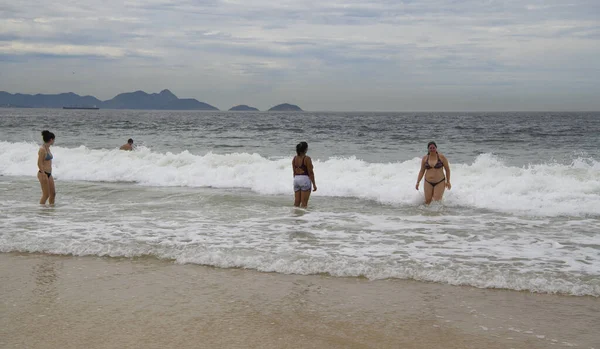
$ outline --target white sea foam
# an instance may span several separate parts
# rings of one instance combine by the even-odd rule
[[[280,246],[279,251],[260,252],[257,248],[251,252],[243,248],[209,248],[195,244],[185,246],[166,242],[158,242],[156,238],[147,238],[154,243],[143,243],[143,239],[138,239],[135,243],[122,241],[118,242],[105,238],[95,241],[91,239],[64,241],[60,239],[52,241],[48,239],[32,238],[9,243],[0,238],[0,252],[37,252],[83,256],[101,256],[120,257],[153,256],[158,258],[171,259],[179,263],[188,263],[227,268],[244,268],[267,272],[276,272],[288,274],[309,274],[326,273],[338,277],[352,277],[361,276],[374,279],[396,278],[445,283],[453,285],[466,285],[483,288],[501,288],[546,293],[558,293],[582,296],[600,296],[600,284],[597,279],[586,282],[579,277],[573,276],[558,277],[551,272],[513,271],[484,264],[480,266],[466,264],[459,261],[442,263],[425,263],[409,262],[400,264],[392,261],[377,260],[372,257],[363,256],[355,258],[342,255],[334,256],[322,250],[309,251],[311,255],[295,254]],[[347,248],[346,251],[356,255],[361,252]]]
[[[246,190],[222,190],[198,188],[141,186],[133,183],[105,183],[78,181],[59,183],[59,205],[55,207],[38,207],[39,189],[33,178],[0,177],[0,252],[18,251],[81,255],[127,257],[146,255],[175,260],[180,263],[193,263],[227,268],[238,267],[270,272],[305,274],[328,273],[334,276],[364,276],[372,279],[403,278],[491,288],[503,288],[541,292],[600,296],[600,241],[598,217],[534,216],[438,205],[434,207],[382,205],[375,202],[341,198],[321,198],[308,210],[295,210],[290,207],[291,193],[284,196],[260,196]],[[274,161],[262,159],[266,164]]]
[[[291,186],[291,159],[269,159],[257,154],[240,153],[195,155],[186,151],[177,154],[153,152],[150,148],[142,148],[132,152],[125,152],[114,149],[65,148],[57,146],[52,148],[55,156],[53,174],[57,180],[120,182],[133,182],[149,186],[176,186],[226,188],[245,188],[264,195],[289,194]],[[588,158],[574,158],[571,164],[546,163],[524,167],[514,167],[505,165],[502,160],[490,154],[479,155],[471,164],[451,163],[453,188],[445,194],[445,205],[459,207],[469,207],[536,216],[597,216],[600,211],[600,161]],[[414,187],[419,167],[419,159],[396,163],[370,163],[352,158],[332,158],[325,161],[314,159],[316,179],[319,188],[318,195],[336,197],[350,197],[375,201],[388,204],[416,204],[422,201],[422,192],[417,192]],[[15,176],[35,176],[37,171],[36,164],[37,144],[0,142],[0,174]]]

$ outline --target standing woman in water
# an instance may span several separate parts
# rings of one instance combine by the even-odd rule
[[[42,196],[40,200],[40,204],[45,204],[47,200],[51,206],[55,204],[55,184],[52,175],[52,162],[53,156],[50,150],[50,146],[54,144],[55,136],[52,132],[45,130],[42,133],[44,143],[40,148],[38,152],[38,159],[37,164],[39,169],[37,176],[41,186],[42,192]]]
[[[450,175],[450,169],[448,161],[445,156],[437,152],[437,147],[436,143],[432,141],[427,144],[428,154],[422,158],[421,167],[416,185],[416,190],[419,190],[419,185],[421,180],[425,174],[424,192],[425,198],[425,204],[430,204],[432,200],[434,201],[438,201],[442,199],[445,189],[451,190]]]
[[[294,206],[306,208],[311,192],[311,182],[312,184],[312,191],[317,191],[312,161],[310,157],[306,155],[308,148],[307,142],[300,142],[296,147],[297,154],[293,159],[292,164],[294,180],[293,182],[294,186],[295,198]]]

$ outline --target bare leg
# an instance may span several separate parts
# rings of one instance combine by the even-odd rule
[[[434,189],[434,188],[432,185],[425,181],[423,186],[424,190],[425,200],[425,204],[428,205],[431,203],[433,195]]]
[[[309,190],[307,191],[301,191],[301,207],[306,208],[310,197],[311,191]]]
[[[445,191],[445,183],[444,182],[437,184],[433,189],[433,195],[432,197],[433,201],[438,201],[442,200],[443,195]]]
[[[299,207],[301,202],[301,192],[299,191],[295,191],[294,193],[295,197],[294,204],[295,207]]]
[[[50,195],[50,191],[48,178],[46,174],[44,173],[38,173],[38,179],[41,185],[42,193],[41,199],[40,200],[40,204],[44,205],[48,199]]]
[[[54,180],[52,176],[51,175],[48,179],[49,189],[49,203],[50,205],[54,205],[55,203],[55,199],[56,193]]]

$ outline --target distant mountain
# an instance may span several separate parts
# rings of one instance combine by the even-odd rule
[[[206,103],[200,102],[195,99],[180,99],[170,91],[165,89],[159,93],[149,94],[143,91],[138,91],[120,94],[109,100],[103,102],[92,96],[82,96],[72,93],[66,93],[50,95],[36,94],[38,95],[16,94],[11,94],[6,92],[0,91],[0,106],[44,108],[61,108],[65,106],[73,106],[86,107],[95,106],[108,109],[147,109],[170,110],[218,110],[217,108]]]
[[[179,99],[170,102],[157,109],[170,110],[220,110],[213,106],[203,102],[201,102],[195,99],[185,98],[187,99]]]
[[[208,104],[199,101],[195,99],[180,99],[167,89],[166,89],[158,93],[149,94],[143,91],[138,91],[127,93],[123,93],[116,96],[113,99],[106,101],[102,104],[102,108],[111,109],[144,109],[167,110],[218,110],[217,108]]]
[[[18,94],[11,94],[0,90],[0,105],[19,107],[44,108],[61,108],[64,106],[100,106],[103,102],[92,96],[80,96],[71,92],[70,93],[52,94],[39,94],[33,95],[16,93]]]
[[[229,111],[259,111],[259,109],[245,105],[238,105],[229,109]]]
[[[270,111],[302,111],[302,109],[296,105],[285,103],[284,104],[280,104],[273,107],[268,110]]]

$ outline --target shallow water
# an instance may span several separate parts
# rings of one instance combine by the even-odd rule
[[[299,114],[183,112],[22,110],[0,109],[0,225],[0,250],[85,255],[131,256],[148,255],[189,263],[300,274],[327,273],[336,276],[364,276],[372,279],[405,278],[476,286],[600,296],[600,166],[598,150],[600,114],[381,114],[305,113]],[[414,189],[421,155],[432,134],[451,164],[453,189],[446,192],[443,203],[425,207],[421,193]],[[312,197],[308,211],[292,208],[290,160],[295,142],[308,140],[319,189]],[[40,124],[57,134],[53,174],[58,190],[57,207],[40,207],[35,158]],[[130,136],[140,145],[134,153],[116,150]]]

